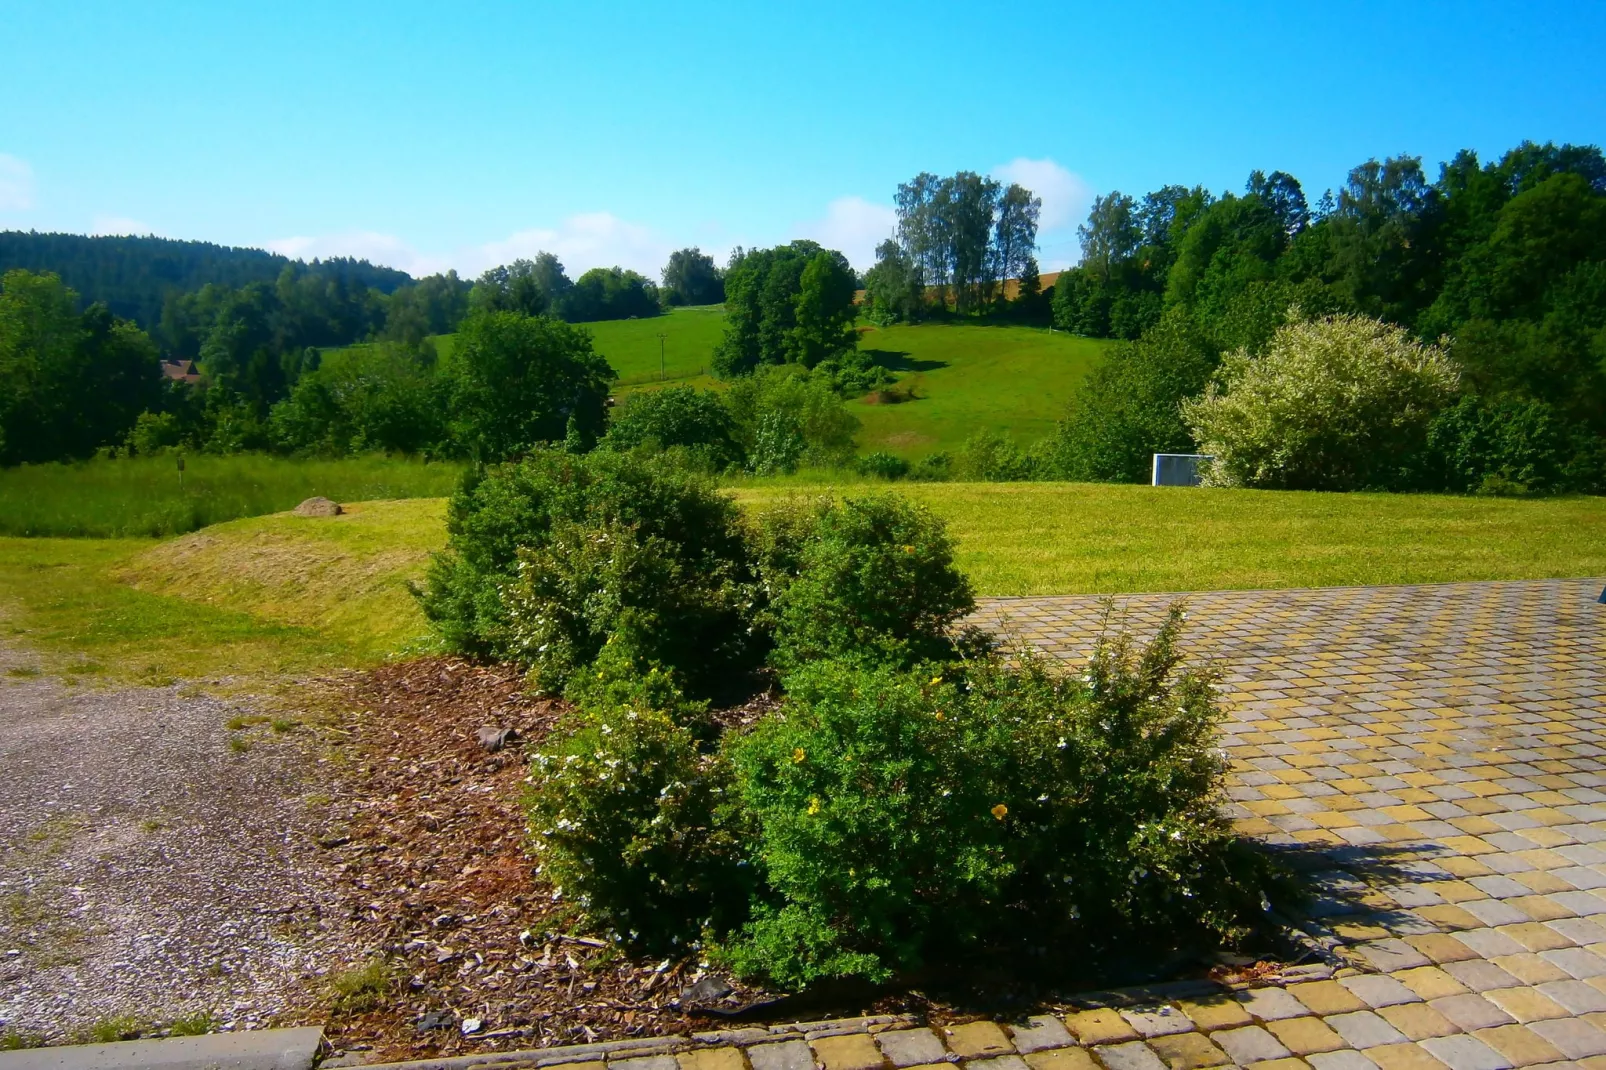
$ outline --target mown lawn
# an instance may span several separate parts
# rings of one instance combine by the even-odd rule
[[[309,497],[322,496],[338,501],[433,497],[450,494],[462,470],[461,465],[371,456],[312,461],[246,453],[232,456],[186,456],[181,474],[176,455],[0,468],[0,535],[116,538],[164,536],[183,533],[228,520],[289,509]]]
[[[1064,484],[931,484],[897,486],[948,520],[962,566],[982,596],[1112,593],[1606,576],[1606,498],[1523,501],[1419,495],[1351,495]],[[357,503],[346,517],[315,521],[282,514],[235,521],[170,541],[0,538],[0,631],[61,658],[88,659],[96,671],[141,679],[285,676],[355,665],[431,648],[431,639],[407,585],[424,577],[430,551],[444,545],[444,503],[438,499]],[[874,492],[888,487],[746,486],[733,492],[753,510],[790,495]]]
[[[640,319],[603,321],[581,324],[592,334],[596,351],[606,357],[618,376],[617,385],[621,391],[664,384],[711,386],[714,382],[710,368],[712,355],[723,333],[724,319],[722,305],[674,309],[662,316]],[[660,368],[660,334],[662,334],[663,364]]]

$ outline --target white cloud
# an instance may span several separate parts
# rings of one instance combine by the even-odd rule
[[[895,232],[897,224],[896,212],[891,206],[870,202],[858,196],[845,196],[830,202],[824,218],[806,223],[797,228],[802,237],[814,240],[827,248],[840,250],[854,267],[862,271],[874,266],[876,246]]]
[[[992,170],[992,175],[1003,181],[1017,183],[1042,199],[1040,229],[1049,233],[1082,222],[1092,204],[1093,190],[1082,178],[1051,159],[1034,160],[1020,157]]]
[[[34,205],[35,183],[32,169],[26,161],[6,154],[0,154],[0,212],[19,212],[31,209]]]
[[[89,233],[95,236],[144,236],[154,234],[155,229],[145,222],[124,217],[100,215],[95,217]]]
[[[370,231],[351,231],[319,236],[295,236],[266,242],[268,250],[301,259],[349,256],[404,270],[416,277],[453,269],[470,279],[488,268],[545,252],[556,254],[572,279],[593,267],[621,266],[655,280],[674,246],[647,227],[627,222],[605,211],[572,216],[554,228],[533,228],[517,231],[503,239],[440,253],[422,252],[397,236]]]

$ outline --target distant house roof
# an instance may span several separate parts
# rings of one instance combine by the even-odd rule
[[[201,376],[194,361],[188,360],[164,360],[162,362],[162,371],[164,376],[170,380],[193,384],[200,382]]]

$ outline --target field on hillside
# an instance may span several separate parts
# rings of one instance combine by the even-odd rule
[[[1101,357],[1108,343],[1039,328],[940,323],[872,328],[861,335],[860,348],[876,353],[881,362],[897,371],[899,386],[912,391],[915,399],[898,404],[869,404],[870,398],[848,402],[849,409],[862,421],[861,452],[881,450],[912,458],[940,451],[957,451],[969,437],[982,430],[1002,433],[1023,446],[1051,432],[1064,413],[1074,389]]]
[[[1417,495],[1329,494],[1062,484],[955,484],[901,486],[946,519],[957,543],[958,561],[983,596],[1111,593],[1606,576],[1606,498],[1525,501]],[[430,639],[407,584],[423,578],[430,551],[445,545],[442,500],[357,503],[347,517],[314,521],[283,514],[239,520],[167,542],[0,538],[0,630],[48,652],[91,659],[82,671],[152,679],[306,673],[429,648]],[[792,494],[833,493],[832,487],[749,487],[734,492],[752,509]]]
[[[231,519],[286,510],[314,495],[344,501],[442,496],[451,492],[461,471],[461,465],[369,456],[324,460],[304,460],[250,454],[229,456],[186,456],[181,480],[177,456],[157,456],[0,468],[0,535],[116,538],[172,536]]]
[[[956,451],[979,430],[1002,433],[1024,446],[1051,432],[1064,413],[1073,389],[1099,360],[1109,343],[1038,328],[957,323],[935,323],[886,327],[861,326],[860,345],[894,371],[899,386],[913,398],[896,404],[873,404],[874,398],[849,399],[846,406],[862,423],[860,453],[882,450],[913,459],[938,451]],[[722,335],[724,319],[720,306],[675,309],[658,318],[588,322],[598,352],[605,356],[618,374],[617,389],[620,394],[665,384],[719,387],[709,371],[713,352]],[[451,335],[436,340],[442,356],[450,352]],[[664,334],[662,371],[660,367],[659,335]]]
[[[617,383],[623,390],[660,384],[709,386],[714,382],[709,369],[713,352],[722,335],[724,322],[722,306],[675,308],[662,316],[643,319],[610,320],[582,324],[593,336],[596,350],[606,358],[619,377]],[[660,334],[662,333],[663,365],[660,369]]]

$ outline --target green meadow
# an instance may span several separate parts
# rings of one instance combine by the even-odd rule
[[[185,456],[181,473],[177,455],[19,466],[0,470],[0,535],[116,538],[173,536],[232,519],[287,510],[309,497],[320,496],[342,501],[444,496],[452,491],[461,471],[461,465],[372,456],[327,459],[287,459],[258,454]]]
[[[1111,485],[949,483],[897,487],[947,520],[960,564],[981,596],[1088,594],[1606,576],[1606,498],[1536,500],[1162,488]],[[409,585],[423,579],[430,553],[446,543],[442,499],[355,502],[346,516],[313,521],[284,513],[230,521],[171,541],[0,537],[0,634],[19,639],[66,672],[153,681],[180,678],[257,682],[363,664],[433,648]],[[755,511],[790,495],[843,494],[841,487],[794,485],[736,487],[737,500]]]

